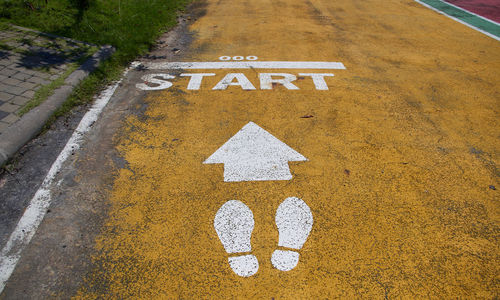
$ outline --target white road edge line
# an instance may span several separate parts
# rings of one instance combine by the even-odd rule
[[[417,0],[414,0],[417,2],[426,7],[439,13],[464,25],[470,28],[480,32],[496,40],[500,41],[500,37],[498,37],[483,30],[469,24],[459,19],[449,15],[444,12],[437,9],[421,1]]]
[[[136,64],[135,66],[141,66],[150,69],[160,70],[167,69],[253,69],[328,69],[346,69],[344,65],[340,62],[296,61],[238,61],[232,62],[223,61],[219,62],[168,62],[158,63],[148,62]]]
[[[51,167],[39,188],[31,200],[23,215],[18,222],[16,227],[10,236],[6,244],[0,253],[0,292],[1,294],[7,282],[21,257],[21,253],[29,243],[43,219],[47,210],[51,203],[51,195],[50,188],[53,183],[56,176],[64,163],[74,150],[79,149],[83,137],[91,128],[107,104],[122,80],[126,75],[130,69],[129,67],[123,74],[120,80],[100,93],[92,107],[84,116],[61,152]]]

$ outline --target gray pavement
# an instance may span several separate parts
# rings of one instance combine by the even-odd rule
[[[15,26],[9,26],[0,30],[0,134],[5,132],[26,113],[33,104],[29,102],[36,98],[41,101],[53,90],[63,83],[63,79],[67,76],[98,48],[89,44],[68,39],[54,36]],[[45,86],[44,90],[40,89]]]

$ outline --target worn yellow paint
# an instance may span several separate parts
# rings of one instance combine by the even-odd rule
[[[334,71],[335,77],[327,79],[330,91],[316,91],[310,80],[299,80],[300,91],[288,91],[281,86],[269,91],[243,91],[236,86],[222,92],[209,90],[229,71],[215,71],[217,77],[205,79],[201,90],[180,93],[174,89],[148,93],[146,119],[129,118],[126,134],[118,139],[118,149],[129,164],[118,172],[110,198],[112,206],[109,220],[97,243],[96,268],[76,297],[155,298],[305,298],[402,297],[406,298],[495,297],[499,296],[499,191],[490,189],[489,184],[499,188],[500,110],[500,43],[408,0],[401,1],[257,0],[221,1],[209,0],[206,15],[192,25],[196,38],[185,61],[213,61],[222,55],[255,55],[264,60],[341,61],[348,69]],[[290,181],[224,183],[222,165],[202,165],[205,159],[249,121],[253,121],[307,157],[309,161],[290,164],[294,178]],[[229,199],[239,199],[251,208],[256,219],[251,246],[260,263],[259,273],[249,278],[237,277],[227,264],[227,256],[213,228],[213,219],[218,208]],[[302,250],[298,267],[290,272],[281,272],[271,267],[270,258],[277,245],[278,234],[274,222],[274,214],[281,201],[290,196],[301,197],[311,208],[316,223]],[[245,74],[258,87],[255,70],[245,70]],[[185,78],[175,81],[175,87],[185,90]]]

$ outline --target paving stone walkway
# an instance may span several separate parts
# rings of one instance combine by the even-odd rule
[[[49,35],[20,27],[5,25],[0,30],[0,134],[4,132],[14,123],[33,105],[33,101],[42,99],[58,86],[57,85],[75,69],[89,56],[98,50],[94,46],[81,42]]]

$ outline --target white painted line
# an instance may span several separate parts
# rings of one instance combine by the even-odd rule
[[[313,224],[313,217],[310,209],[304,201],[295,197],[289,197],[280,204],[276,212],[275,220],[279,233],[279,241],[278,246],[300,250],[306,241],[311,231]],[[289,271],[297,266],[299,259],[299,253],[291,250],[275,250],[271,257],[271,261],[274,267],[282,271]]]
[[[451,3],[445,1],[439,0],[441,2],[447,5],[449,5],[467,13],[471,14],[484,20],[488,22],[490,22],[500,26],[500,23],[495,22],[495,21],[484,17],[480,15],[474,13],[468,10],[455,5]]]
[[[485,31],[481,29],[471,25],[459,19],[449,15],[444,12],[437,9],[421,1],[417,0],[414,0],[424,6],[441,14],[468,27],[484,34],[496,40],[500,41],[500,37],[498,37]]]
[[[25,211],[0,254],[0,293],[2,292],[7,282],[14,270],[21,256],[22,251],[29,243],[43,219],[52,200],[51,195],[50,188],[54,181],[55,177],[68,157],[70,157],[72,152],[79,148],[83,137],[91,128],[112,96],[122,80],[109,87],[101,93],[90,110],[86,113],[52,166]],[[126,75],[129,69],[127,69],[122,76],[122,78]]]
[[[296,61],[221,61],[217,62],[148,62],[140,64],[144,67],[148,69],[162,70],[177,69],[346,69],[344,65],[340,62],[318,62]]]
[[[308,161],[305,157],[263,129],[253,122],[249,122],[214,153],[204,161],[204,164],[213,164],[224,163],[224,182],[253,181],[284,180],[292,180],[292,175],[289,168],[288,161]]]
[[[252,211],[243,202],[236,200],[231,200],[223,204],[217,212],[214,221],[214,227],[219,238],[227,253],[238,253],[251,252],[251,235],[254,228],[254,219]],[[258,270],[259,266],[257,258],[253,255],[246,255],[229,257],[228,260],[231,267],[236,274],[243,277],[248,277],[254,275]]]

